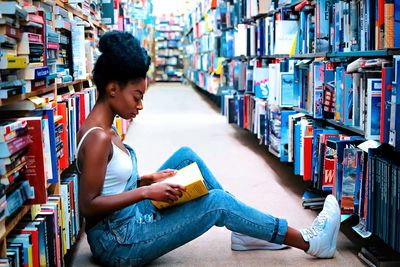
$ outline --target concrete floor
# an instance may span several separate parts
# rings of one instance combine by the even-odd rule
[[[308,226],[316,216],[316,212],[303,209],[301,205],[301,195],[306,187],[299,177],[294,177],[292,168],[281,163],[273,156],[267,152],[265,147],[258,145],[258,141],[252,134],[233,125],[227,124],[224,117],[220,115],[219,110],[207,98],[190,87],[174,83],[161,83],[151,86],[144,98],[144,109],[131,125],[125,141],[136,150],[140,174],[153,172],[176,150],[182,146],[190,146],[202,157],[226,189],[248,204],[279,217],[287,218],[290,226],[297,228]],[[364,266],[357,258],[353,244],[340,232],[338,239],[338,250],[333,260],[319,260],[309,256],[302,251],[292,248],[281,251],[263,251],[233,252],[230,248],[230,232],[225,228],[214,227],[201,237],[155,260],[150,266],[291,266]],[[82,236],[72,260],[72,266],[94,266],[85,236]]]

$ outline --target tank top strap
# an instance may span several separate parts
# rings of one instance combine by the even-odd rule
[[[103,128],[99,127],[95,126],[97,127],[93,127],[88,130],[82,137],[79,143],[78,144],[76,152],[76,159],[75,164],[76,162],[76,168],[78,172],[79,174],[80,172],[78,164],[78,157],[80,148],[83,142],[88,135],[88,134],[94,130],[99,129],[103,130]]]

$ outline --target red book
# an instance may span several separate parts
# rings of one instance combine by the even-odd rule
[[[322,143],[325,145],[325,149],[321,152],[324,158],[323,167],[323,172],[322,189],[325,190],[333,190],[335,177],[336,177],[336,165],[333,159],[327,158],[326,155],[326,147],[327,141],[329,137],[336,137],[340,135],[338,134],[321,134],[320,137],[320,143]]]
[[[385,31],[384,27],[385,17],[385,0],[378,0],[378,18],[376,26],[376,35],[375,33],[376,40],[375,44],[376,42],[377,47],[374,48],[376,49],[381,49],[385,48],[384,45],[384,39]]]
[[[248,129],[249,123],[248,110],[249,112],[249,95],[245,95],[244,98],[244,110],[243,114],[244,118],[244,123],[243,127],[246,129]]]
[[[60,135],[62,141],[64,145],[63,146],[63,155],[59,160],[59,168],[62,170],[68,168],[69,165],[68,160],[68,136],[67,129],[68,121],[67,112],[67,107],[65,102],[61,102],[57,103],[57,111],[58,115],[62,116],[62,118],[60,121],[63,125],[61,134]]]
[[[306,181],[310,181],[312,177],[312,144],[313,136],[305,136],[303,141],[304,143],[304,171],[303,180]]]
[[[333,190],[335,178],[336,176],[336,168],[335,159],[324,158],[324,173],[323,178],[322,189],[327,188],[332,188],[332,190]]]
[[[79,122],[79,126],[81,126],[85,120],[86,116],[85,111],[85,94],[87,93],[81,92],[77,92],[79,93],[74,94],[79,96],[79,110],[80,112],[79,117],[80,115]]]
[[[44,157],[44,147],[42,123],[43,122],[41,117],[26,117],[22,119],[27,120],[28,133],[31,143],[28,148],[26,156],[27,160],[27,166],[26,177],[30,184],[30,185],[34,187],[35,197],[33,200],[27,200],[29,204],[41,204],[46,203],[47,199],[47,176],[45,172]]]
[[[301,11],[306,5],[310,5],[310,1],[305,1],[307,0],[303,1],[295,6],[294,10],[297,11]]]
[[[38,229],[36,228],[32,228],[35,226],[23,228],[21,229],[17,229],[22,226],[17,226],[14,232],[19,234],[23,233],[24,234],[31,234],[32,252],[32,257],[33,265],[34,267],[38,267],[40,266],[39,255],[39,238]]]

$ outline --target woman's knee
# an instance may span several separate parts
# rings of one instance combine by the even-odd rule
[[[182,147],[175,152],[175,154],[180,156],[181,157],[188,159],[194,158],[198,158],[198,155],[189,147],[185,146],[183,147]]]
[[[234,196],[227,192],[222,189],[212,189],[214,190],[210,190],[208,196],[209,199],[211,204],[217,209],[224,209],[228,207],[229,207],[229,203],[233,203],[231,202],[234,201]]]

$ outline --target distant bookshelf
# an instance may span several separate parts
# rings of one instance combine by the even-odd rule
[[[156,23],[156,30],[155,34],[156,44],[156,81],[181,81],[182,66],[182,47],[180,41],[184,33],[181,20],[178,16],[171,15],[157,18]]]

